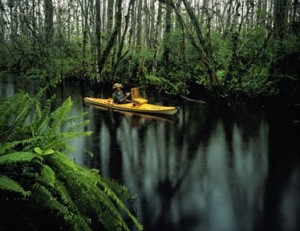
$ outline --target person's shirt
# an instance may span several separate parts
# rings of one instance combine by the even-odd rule
[[[113,96],[112,94],[113,100],[113,102],[119,104],[124,103],[120,100],[124,99],[125,95],[124,95],[123,91],[114,91]]]

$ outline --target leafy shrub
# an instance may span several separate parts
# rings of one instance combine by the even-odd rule
[[[76,137],[92,133],[79,128],[85,128],[89,121],[83,120],[84,114],[72,117],[69,113],[72,107],[72,102],[70,98],[55,110],[51,109],[53,98],[46,101],[42,108],[40,102],[44,91],[40,91],[34,99],[24,93],[20,93],[6,100],[2,100],[0,108],[0,206],[2,213],[0,223],[0,230],[13,230],[22,228],[24,230],[91,230],[95,229],[108,230],[129,230],[132,225],[142,231],[142,226],[127,208],[122,200],[130,201],[132,197],[126,188],[113,180],[103,178],[98,172],[78,165],[71,160],[64,154],[67,150],[67,141]],[[61,127],[67,127],[66,132],[61,132]],[[72,123],[78,120],[82,122]]]

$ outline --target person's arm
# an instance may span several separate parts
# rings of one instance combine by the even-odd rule
[[[122,103],[129,97],[130,93],[126,93],[125,97],[124,94],[113,94],[113,102],[116,103]]]
[[[130,93],[126,93],[125,96],[126,97],[124,97],[119,101],[123,103],[130,95]]]

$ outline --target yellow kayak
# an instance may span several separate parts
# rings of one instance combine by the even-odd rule
[[[96,105],[115,110],[133,112],[139,113],[154,114],[168,115],[172,115],[177,113],[177,108],[172,106],[163,106],[150,104],[145,101],[145,102],[141,103],[129,102],[130,103],[119,104],[113,103],[113,99],[111,98],[105,99],[97,98],[85,97],[84,100],[85,102]]]

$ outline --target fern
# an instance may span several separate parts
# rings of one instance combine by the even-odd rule
[[[64,175],[58,177],[70,179],[71,184],[66,184],[66,187],[68,187],[70,192],[76,192],[76,195],[73,195],[77,202],[77,204],[82,205],[83,208],[87,206],[94,211],[97,211],[97,219],[110,231],[113,224],[114,229],[111,230],[116,230],[117,227],[121,228],[125,230],[129,230],[129,229],[120,213],[120,209],[128,215],[132,220],[135,225],[136,225],[141,231],[142,227],[136,219],[129,211],[122,201],[120,200],[115,192],[109,188],[100,176],[89,170],[82,168],[77,168],[77,172],[73,172],[74,166],[64,166],[65,161],[59,160],[59,157],[63,159],[66,157],[61,155],[59,156],[55,155],[50,157],[52,164],[51,165],[57,167],[57,172],[61,172],[61,169],[65,169]],[[89,198],[84,197],[85,193],[89,195]],[[124,186],[121,191],[127,191]],[[113,181],[110,181],[110,184],[113,184]],[[84,198],[84,201],[81,201],[81,198]],[[115,188],[118,187],[116,183]],[[96,200],[99,203],[95,203]]]
[[[14,105],[14,107],[8,106],[5,111],[5,108],[3,114],[3,119],[0,121],[6,120],[6,123],[5,130],[1,132],[2,134],[0,142],[8,142],[17,139],[20,133],[20,129],[24,126],[25,120],[27,119],[29,112],[32,107],[34,103],[34,101],[29,98],[27,94],[19,96],[14,99],[9,100],[11,105]],[[1,112],[4,109],[0,108]],[[10,115],[8,119],[7,115]]]
[[[46,131],[51,134],[57,132],[58,128],[60,128],[67,118],[70,112],[72,106],[72,102],[70,98],[69,98],[57,109],[51,115],[50,120],[51,122],[48,130]]]
[[[27,151],[32,150],[33,145],[40,140],[44,139],[43,138],[43,136],[38,136],[40,137],[34,137],[26,139],[13,141],[12,142],[8,142],[3,144],[0,143],[0,156],[6,153],[8,153],[12,152],[17,149],[18,146],[22,146],[23,151]]]
[[[42,135],[44,131],[47,131],[47,126],[49,123],[49,116],[51,108],[52,102],[53,102],[55,98],[53,97],[46,101],[46,104],[44,105],[43,110],[41,110],[40,105],[36,105],[38,113],[34,118],[32,125],[32,128],[34,132],[34,135]]]
[[[55,172],[54,172],[52,168],[47,165],[43,165],[41,169],[41,177],[47,181],[50,186],[54,187],[56,180]]]
[[[13,192],[19,194],[24,197],[26,197],[30,195],[30,193],[29,191],[25,191],[19,183],[12,179],[6,176],[1,176],[0,174],[0,190],[8,191]]]
[[[68,207],[58,201],[52,193],[45,187],[39,184],[36,184],[33,186],[34,190],[32,196],[34,199],[32,205],[36,210],[40,211],[44,211],[46,210],[53,214],[57,214],[58,218],[63,220],[66,224],[65,224],[68,228],[70,230],[90,230],[87,223],[85,222],[78,222],[78,221],[83,218],[78,217],[75,213],[71,212]]]
[[[14,96],[9,98],[5,101],[1,103],[0,110],[1,116],[0,123],[1,127],[6,124],[9,124],[10,122],[10,118],[11,118],[15,116],[17,111],[19,111],[20,107],[24,101],[25,102],[28,99],[27,96],[21,93],[19,93]]]
[[[31,152],[14,152],[16,153],[11,153],[1,156],[0,157],[0,165],[9,164],[14,164],[18,162],[30,162],[33,158],[37,157],[36,154],[35,154]]]
[[[124,217],[124,213],[140,231],[142,226],[127,208],[121,198],[128,200],[132,198],[126,187],[113,180],[103,178],[96,172],[78,165],[72,161],[64,154],[68,149],[68,141],[77,137],[91,135],[91,131],[84,131],[89,122],[83,119],[86,113],[69,117],[73,102],[69,98],[59,107],[53,111],[52,104],[54,97],[48,100],[41,106],[43,91],[42,89],[34,98],[30,98],[26,93],[20,93],[4,101],[0,106],[0,173],[0,198],[8,198],[12,200],[17,197],[27,198],[24,200],[17,200],[16,205],[23,209],[21,213],[29,227],[39,228],[39,221],[28,215],[39,211],[49,216],[45,217],[54,229],[81,230],[91,230],[95,227],[100,229],[113,230],[130,230]],[[0,208],[9,208],[8,203],[0,199]],[[16,209],[11,209],[11,213],[13,217]],[[65,127],[65,132],[61,132],[61,127]]]

